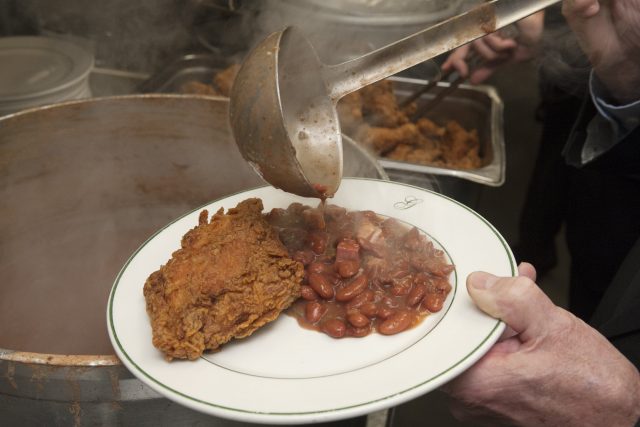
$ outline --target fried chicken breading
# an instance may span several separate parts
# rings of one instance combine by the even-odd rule
[[[215,86],[222,95],[228,97],[230,94],[233,83],[238,72],[240,68],[240,64],[233,64],[215,75],[213,79]]]
[[[376,126],[391,128],[399,126],[409,122],[407,115],[400,109],[393,91],[393,83],[389,80],[382,80],[373,84],[366,86],[359,90],[362,95],[362,111],[364,116],[366,116],[368,121]]]
[[[183,236],[180,249],[174,252],[170,260],[157,271],[151,274],[144,285],[144,294],[153,332],[153,345],[163,352],[166,358],[197,359],[204,351],[216,349],[233,338],[245,338],[260,327],[273,320],[299,297],[304,271],[302,264],[290,258],[285,247],[278,238],[277,232],[266,221],[262,214],[263,205],[260,199],[247,199],[225,213],[220,209],[208,222],[208,211],[201,211],[199,224]]]
[[[343,131],[370,149],[378,156],[395,160],[441,167],[468,169],[481,168],[483,160],[481,154],[477,130],[467,130],[454,120],[449,121],[443,126],[423,117],[412,123],[411,118],[417,110],[416,101],[401,109],[395,95],[392,81],[384,80],[372,84],[344,97],[338,105]]]
[[[416,125],[412,123],[407,123],[396,128],[362,126],[357,135],[358,140],[362,141],[365,145],[370,147],[376,152],[384,155],[393,150],[398,144],[413,145],[418,144],[421,135]]]

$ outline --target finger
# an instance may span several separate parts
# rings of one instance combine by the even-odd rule
[[[525,276],[501,278],[485,272],[476,272],[469,275],[467,279],[467,288],[471,297],[479,308],[494,317],[502,320],[520,335],[520,339],[524,342],[547,334],[557,309],[551,301],[530,278]]]
[[[533,265],[527,262],[523,262],[518,265],[518,275],[527,277],[533,281],[535,282],[537,277],[537,274],[535,269]]]
[[[448,71],[453,68],[462,75],[462,71],[464,71],[459,68],[464,68],[466,77],[468,71],[468,67],[465,59],[468,54],[470,47],[469,45],[465,45],[457,49],[452,52],[442,65],[441,67],[443,71]]]
[[[501,52],[510,51],[516,48],[518,44],[514,39],[501,37],[495,34],[491,34],[483,38],[484,42],[492,49],[497,52]]]
[[[564,0],[562,6],[562,11],[563,15],[569,19],[573,18],[578,19],[587,19],[592,17],[597,14],[600,10],[600,4],[598,0]]]
[[[452,62],[452,68],[457,71],[459,75],[463,77],[467,77],[469,74],[469,67],[467,63],[464,59],[454,59]]]
[[[501,56],[499,52],[497,52],[491,48],[483,38],[473,41],[473,46],[480,56],[487,61],[495,61]]]

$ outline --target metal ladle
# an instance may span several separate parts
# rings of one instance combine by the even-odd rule
[[[556,0],[494,0],[482,4],[462,14],[358,58],[333,66],[322,64],[310,43],[298,29],[290,27],[270,35],[249,53],[238,72],[230,96],[230,120],[235,140],[243,156],[267,182],[276,187],[301,196],[325,198],[333,196],[339,187],[342,176],[342,140],[336,105],[343,96],[499,29],[560,1]]]

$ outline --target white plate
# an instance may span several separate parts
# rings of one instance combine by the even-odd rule
[[[155,234],[134,253],[117,277],[110,295],[107,311],[109,334],[117,355],[134,375],[164,396],[190,408],[217,416],[241,421],[276,424],[299,424],[349,418],[394,406],[429,392],[457,376],[479,359],[499,337],[504,328],[503,323],[486,315],[475,307],[466,290],[465,277],[473,271],[482,270],[503,276],[516,275],[516,265],[509,247],[493,226],[472,210],[447,197],[409,185],[368,179],[344,179],[332,203],[353,210],[370,210],[416,225],[445,249],[456,269],[450,277],[453,288],[442,311],[429,317],[417,327],[394,336],[370,335],[364,338],[333,339],[321,333],[300,328],[294,318],[284,315],[247,338],[227,344],[220,352],[208,355],[196,361],[175,361],[168,363],[151,343],[151,326],[145,310],[143,286],[148,276],[168,260],[185,233],[197,224],[200,208],[176,220]],[[276,207],[285,207],[295,200],[315,207],[317,200],[300,198],[270,187],[263,187],[233,195],[203,207],[212,213],[223,207],[227,209],[250,197],[262,198],[266,211]]]

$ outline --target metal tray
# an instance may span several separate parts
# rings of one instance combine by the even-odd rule
[[[379,158],[379,161],[392,178],[413,183],[423,175],[425,179],[429,179],[429,175],[458,178],[490,186],[499,186],[503,184],[505,179],[506,160],[503,129],[503,104],[496,90],[490,86],[477,86],[462,85],[443,100],[437,107],[428,113],[427,117],[438,123],[443,123],[448,120],[454,119],[467,129],[477,129],[481,145],[481,156],[483,160],[483,166],[477,169],[460,169],[430,166]],[[423,80],[399,77],[390,77],[394,82],[394,89],[399,100],[411,95],[429,82]],[[449,86],[448,82],[440,82],[436,87],[418,99],[418,103],[424,103],[436,96],[438,92]]]
[[[182,93],[181,89],[182,85],[188,82],[195,81],[211,84],[215,73],[223,70],[235,62],[231,58],[225,59],[209,54],[189,54],[179,58],[157,73],[142,83],[138,88],[138,92],[143,93]]]

